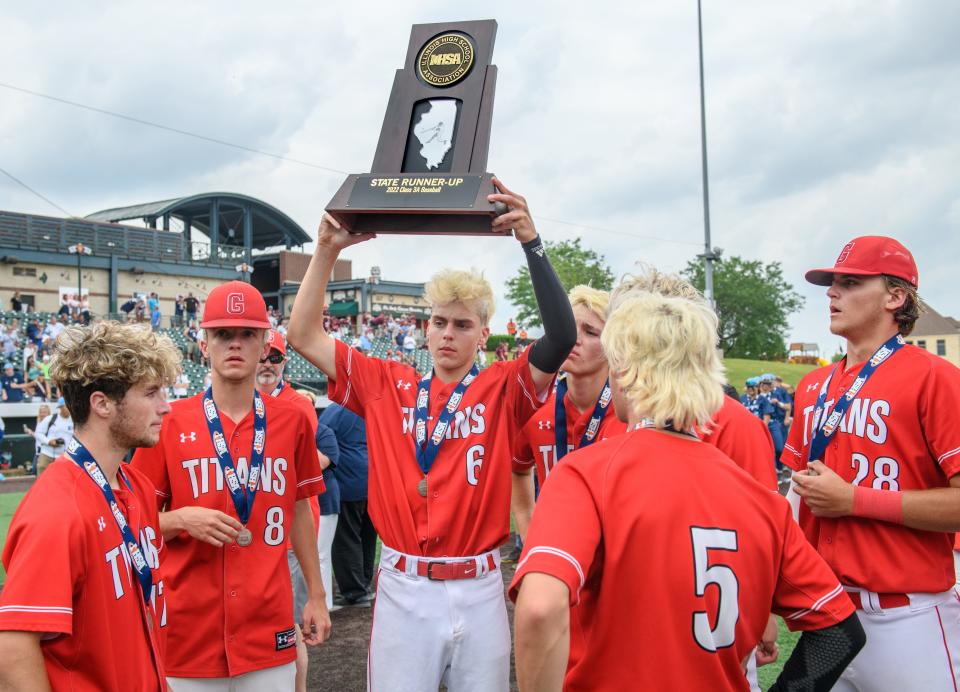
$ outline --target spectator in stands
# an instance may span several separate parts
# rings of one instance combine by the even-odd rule
[[[24,433],[35,438],[35,453],[32,462],[31,468],[36,469],[41,448],[40,442],[37,438],[36,430],[38,430],[43,422],[50,417],[51,413],[50,407],[46,404],[41,404],[38,408],[36,423],[36,428],[32,429],[24,423],[23,427]]]
[[[120,310],[124,313],[126,317],[126,321],[131,321],[131,313],[133,313],[136,307],[137,303],[137,297],[134,293],[133,296],[121,305]]]
[[[26,399],[34,402],[41,401],[45,401],[47,397],[46,383],[41,370],[37,365],[32,355],[28,360],[24,372],[26,373],[24,394]]]
[[[174,382],[172,387],[173,395],[176,399],[188,397],[189,389],[190,381],[189,377],[185,372],[181,371]]]
[[[287,332],[288,318],[282,317],[277,327],[277,332],[285,337]]]
[[[2,353],[5,360],[13,359],[20,345],[20,337],[16,326],[12,324],[5,327],[0,335],[0,341],[2,341]]]
[[[15,291],[10,301],[11,303],[11,310],[16,313],[23,312],[23,306],[21,298],[19,291]]]
[[[207,371],[202,384],[202,388],[204,391],[210,387],[212,383],[212,376],[210,371]]]
[[[363,333],[359,338],[357,347],[364,353],[368,353],[372,348],[372,341],[370,337],[367,333]]]
[[[3,365],[3,374],[0,378],[0,386],[2,386],[2,401],[9,403],[16,403],[24,400],[26,387],[22,373],[15,371],[13,363],[8,362]]]
[[[62,331],[63,327],[56,317],[51,315],[48,320],[47,324],[44,328],[42,334],[42,341],[44,350],[49,351],[51,350],[57,338]]]
[[[63,453],[66,445],[73,439],[74,429],[72,418],[63,398],[57,401],[58,411],[50,416],[42,423],[38,424],[35,437],[41,445],[37,463],[36,470],[38,476],[45,470],[50,463]]]
[[[146,304],[144,298],[138,297],[134,310],[135,322],[140,323],[144,322],[146,317]]]
[[[71,314],[71,306],[70,304],[73,297],[69,294],[65,294],[61,299],[61,303],[59,309],[57,313],[58,316],[65,316],[69,318]]]
[[[195,322],[200,302],[194,295],[192,292],[188,292],[187,296],[184,300],[184,306],[188,322]]]
[[[38,351],[42,344],[42,333],[43,329],[39,319],[33,317],[26,326],[26,335],[29,341],[31,341],[36,347]]]
[[[79,320],[82,325],[87,326],[91,325],[92,317],[89,302],[89,298],[85,296],[80,303],[80,307]]]
[[[340,492],[339,518],[332,546],[332,563],[340,594],[334,601],[334,606],[369,606],[374,597],[371,591],[377,536],[367,512],[367,478],[368,464],[365,422],[354,413],[336,404],[331,404],[320,417],[319,422],[334,432],[339,449],[339,461],[334,469]]]
[[[412,329],[407,331],[407,332],[403,340],[403,348],[404,356],[407,357],[413,358],[416,347],[416,340],[412,333]]]
[[[184,337],[184,354],[187,359],[195,363],[200,363],[201,353],[198,343],[199,333],[195,321],[191,320],[182,332]]]
[[[50,380],[49,373],[49,369],[50,353],[44,353],[41,360],[40,366],[43,380],[46,391],[46,398],[48,401],[52,401],[58,396],[56,385]]]
[[[182,328],[184,323],[183,319],[184,317],[184,295],[177,293],[175,299],[175,310],[171,326],[178,329]]]
[[[160,302],[157,292],[151,292],[147,302],[150,314],[151,329],[156,332],[160,329],[161,317]]]

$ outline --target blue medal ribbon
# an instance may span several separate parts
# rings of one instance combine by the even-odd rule
[[[822,460],[822,455],[831,439],[839,427],[839,424],[850,405],[869,378],[881,364],[888,360],[893,354],[905,345],[904,337],[898,332],[877,349],[873,355],[861,368],[855,381],[835,405],[830,415],[824,420],[825,407],[829,385],[841,364],[838,363],[822,385],[818,397],[813,418],[815,431],[808,450],[808,461]]]
[[[89,451],[75,436],[67,446],[66,453],[101,490],[119,529],[125,546],[130,558],[131,565],[137,577],[144,603],[149,604],[152,593],[152,572],[137,539],[117,501],[109,482],[98,463]],[[118,470],[118,474],[133,494],[132,487],[127,479]]]
[[[211,386],[203,394],[203,408],[210,436],[214,446],[227,488],[233,501],[240,522],[246,526],[251,514],[257,490],[257,485],[264,457],[266,426],[265,409],[263,401],[258,391],[254,390],[254,431],[248,476],[245,487],[241,487],[220,420],[218,411],[213,399]]]
[[[416,405],[415,435],[417,462],[424,474],[428,473],[435,460],[452,418],[456,412],[467,388],[479,374],[479,368],[475,363],[469,372],[463,377],[454,390],[447,404],[441,411],[428,441],[426,427],[429,414],[429,390],[432,377],[432,371],[419,381]]]
[[[562,459],[568,452],[568,439],[565,406],[564,400],[567,392],[567,384],[565,376],[558,380],[555,398],[555,438],[556,460]],[[612,392],[608,380],[604,384],[595,406],[589,422],[580,440],[574,449],[580,449],[596,441],[603,418],[612,399]]]
[[[276,397],[280,394],[284,387],[284,381],[281,379],[275,388],[270,395],[272,397]]]

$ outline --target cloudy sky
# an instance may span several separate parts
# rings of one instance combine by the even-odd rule
[[[543,238],[578,238],[604,255],[618,275],[641,260],[675,272],[702,249],[703,235],[695,1],[434,3],[421,2],[286,2],[266,12],[263,2],[44,3],[36,9],[19,2],[0,12],[0,166],[69,212],[81,216],[105,208],[216,190],[247,193],[283,209],[311,233],[345,172],[366,172],[370,167],[395,69],[402,67],[412,23],[494,18],[500,23],[494,56],[499,72],[489,168],[528,199]],[[922,295],[940,312],[960,317],[956,285],[960,216],[960,54],[956,43],[960,6],[951,0],[769,2],[704,0],[704,32],[713,242],[728,255],[782,262],[785,273],[808,303],[791,321],[790,340],[816,341],[829,355],[840,342],[829,334],[824,290],[804,284],[803,270],[831,264],[847,239],[867,232],[895,235],[912,248],[920,266]],[[483,268],[502,297],[502,284],[523,261],[514,241],[502,238],[441,238],[426,248],[412,236],[383,237],[347,251],[358,276],[377,264],[388,279],[419,281],[443,265]],[[39,92],[306,162],[284,161],[160,130],[23,93],[9,87]],[[60,216],[59,210],[0,175],[0,209]],[[512,309],[502,301],[493,325],[501,329]]]

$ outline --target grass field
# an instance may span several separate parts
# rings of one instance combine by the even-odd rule
[[[744,381],[749,377],[756,376],[766,373],[778,375],[787,383],[795,386],[804,375],[814,369],[817,366],[731,358],[724,359],[728,381],[737,388],[738,392],[742,394],[744,389]]]
[[[25,492],[19,493],[6,493],[0,494],[0,553],[2,553],[9,524],[14,512],[25,494]],[[5,572],[1,563],[0,565],[0,585],[2,585],[5,579]]]

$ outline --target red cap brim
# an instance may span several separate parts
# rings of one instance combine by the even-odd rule
[[[200,328],[206,329],[208,328],[229,327],[243,327],[263,329],[268,329],[272,326],[269,321],[261,321],[252,319],[236,318],[224,318],[200,322]]]
[[[840,269],[834,268],[813,269],[806,272],[805,279],[810,283],[815,285],[826,286],[832,285],[834,275],[838,274],[842,274],[862,276],[879,276],[883,274],[877,271],[863,270],[847,267]]]

